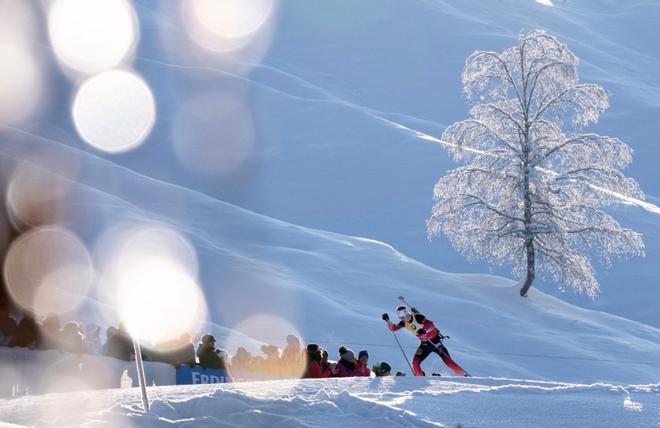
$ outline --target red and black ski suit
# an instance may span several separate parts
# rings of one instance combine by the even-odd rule
[[[424,372],[421,368],[421,364],[431,352],[435,352],[442,358],[443,362],[459,376],[466,376],[467,374],[451,357],[448,351],[441,341],[438,330],[430,319],[429,320],[423,315],[413,308],[412,311],[412,318],[409,322],[405,320],[401,320],[398,324],[394,324],[387,320],[389,330],[393,332],[403,328],[415,334],[421,342],[416,352],[412,362],[413,370],[415,376],[425,376]]]

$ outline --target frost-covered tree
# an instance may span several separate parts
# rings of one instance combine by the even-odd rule
[[[510,265],[515,276],[521,278],[520,295],[525,296],[537,274],[555,279],[562,290],[568,284],[579,293],[583,292],[594,298],[599,290],[590,257],[597,255],[607,268],[615,257],[643,254],[643,243],[640,234],[620,226],[616,220],[602,210],[606,206],[627,197],[642,198],[642,193],[637,183],[620,172],[631,162],[631,149],[619,139],[592,133],[578,133],[588,124],[597,122],[600,113],[609,107],[607,95],[600,85],[579,83],[577,71],[578,58],[552,35],[538,30],[520,37],[519,44],[502,52],[476,51],[467,59],[462,77],[466,97],[471,106],[469,119],[452,124],[444,131],[442,138],[457,161],[465,165],[451,171],[435,185],[433,213],[427,222],[429,238],[444,232],[457,250],[472,260],[482,258],[492,265]]]

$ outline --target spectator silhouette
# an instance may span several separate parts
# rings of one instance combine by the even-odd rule
[[[116,335],[118,330],[116,327],[111,326],[106,329],[106,340],[102,347],[102,355],[109,355],[109,347],[111,343],[110,339]]]
[[[58,315],[54,313],[49,313],[43,321],[38,333],[38,349],[43,350],[57,350],[61,349],[60,339],[61,340],[60,320]]]
[[[322,355],[321,348],[316,344],[308,344],[305,352],[306,356],[307,366],[303,374],[302,378],[317,378],[328,377],[323,375],[324,373],[321,367]]]
[[[280,367],[279,348],[274,345],[262,345],[260,349],[267,356],[263,362],[263,368],[265,372],[271,375],[275,376],[279,376],[280,372]]]
[[[38,337],[38,326],[32,315],[28,312],[24,310],[23,316],[17,327],[13,336],[9,343],[9,347],[24,347],[34,349],[37,347]]]
[[[60,338],[59,345],[60,349],[75,354],[80,355],[84,352],[83,343],[84,336],[77,322],[67,322],[63,328]]]
[[[306,368],[306,363],[304,360],[304,356],[300,341],[296,336],[291,334],[287,336],[287,343],[282,352],[280,359],[282,372],[288,375],[299,376]]]
[[[344,377],[363,376],[359,369],[355,355],[353,351],[342,346],[339,350],[340,358],[337,364],[337,377]]]
[[[0,346],[7,346],[10,342],[12,338],[16,331],[17,325],[16,321],[10,316],[9,311],[9,305],[5,302],[0,302]]]
[[[244,347],[240,347],[236,349],[236,354],[232,357],[231,361],[232,367],[235,371],[237,369],[242,370],[254,370],[253,357]]]
[[[321,348],[321,355],[322,356],[321,363],[321,368],[323,375],[322,377],[331,377],[335,374],[336,370],[336,363],[327,361],[329,356],[327,350]]]
[[[213,335],[208,334],[203,336],[197,350],[197,355],[200,365],[204,368],[224,370],[228,373],[227,354],[224,350],[215,347],[216,340]]]
[[[192,336],[187,332],[182,332],[176,339],[159,344],[156,351],[152,353],[154,361],[159,361],[171,364],[177,367],[181,365],[186,364],[192,367],[196,365],[196,357],[194,345],[192,342]]]
[[[124,324],[120,323],[116,333],[108,337],[105,346],[104,344],[105,351],[105,355],[126,361],[129,361],[134,353],[133,342]]]
[[[391,376],[391,366],[386,362],[382,362],[378,363],[373,366],[373,371],[376,377]]]
[[[372,376],[369,368],[368,365],[369,356],[367,351],[365,350],[361,350],[358,354],[358,359],[357,363],[358,369],[360,372],[362,376],[368,377]]]

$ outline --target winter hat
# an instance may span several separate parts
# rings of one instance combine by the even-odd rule
[[[346,361],[353,361],[355,357],[355,355],[353,351],[349,349],[345,349],[345,352],[342,354],[340,354],[342,359]]]
[[[374,371],[377,375],[381,375],[388,372],[391,372],[391,366],[386,362],[381,362],[374,367]]]
[[[406,306],[402,305],[398,305],[396,309],[396,313],[398,318],[401,319],[405,318],[406,315],[410,313],[409,312]]]
[[[347,348],[343,346],[341,346],[338,351],[340,356],[342,356],[347,350]]]
[[[358,355],[358,359],[360,359],[363,357],[361,356],[365,356],[369,357],[369,355],[367,351],[368,350],[363,350],[359,351]]]
[[[310,352],[315,352],[319,351],[319,347],[318,344],[311,343],[307,345],[307,351]]]

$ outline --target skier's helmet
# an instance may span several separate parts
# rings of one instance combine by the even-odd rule
[[[396,311],[397,317],[402,320],[410,313],[405,305],[399,305],[398,307],[397,305]]]

